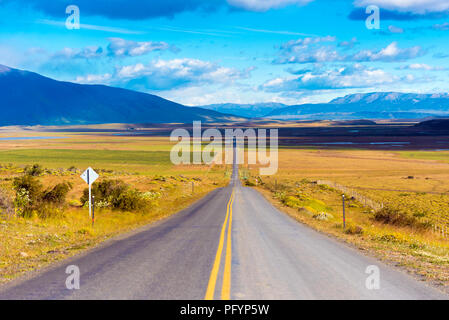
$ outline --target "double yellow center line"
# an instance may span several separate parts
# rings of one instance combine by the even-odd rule
[[[221,299],[226,300],[230,300],[231,276],[232,248],[232,240],[231,236],[232,228],[232,206],[234,201],[235,193],[234,189],[227,205],[227,210],[225,220],[221,230],[219,243],[214,262],[211,272],[205,297],[206,300],[213,300],[214,298],[215,289],[223,250],[226,231],[226,226],[228,225],[227,233],[226,246],[226,251],[224,269],[223,280],[221,294]]]

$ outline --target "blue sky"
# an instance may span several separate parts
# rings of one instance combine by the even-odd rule
[[[60,80],[91,84],[106,84],[155,94],[183,104],[194,105],[229,102],[239,103],[278,102],[293,104],[312,102],[325,102],[333,98],[355,92],[392,91],[429,93],[448,92],[449,48],[449,0],[190,0],[139,1],[125,0],[0,0],[0,64],[36,72]],[[80,10],[81,29],[68,30],[65,25],[67,5],[77,5]],[[380,7],[380,29],[368,29],[365,24],[367,16],[365,10],[370,4]]]

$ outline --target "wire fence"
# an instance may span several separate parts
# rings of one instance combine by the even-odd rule
[[[373,209],[375,212],[385,207],[385,204],[382,202],[377,202],[359,193],[355,190],[350,188],[331,181],[325,180],[318,180],[317,183],[319,185],[325,185],[332,188],[338,190],[348,196],[353,198],[366,207]],[[432,224],[432,231],[439,236],[444,239],[449,239],[448,226],[444,225]]]
[[[449,239],[448,231],[448,227],[446,226],[437,225],[433,225],[433,229],[434,233],[435,233],[440,236],[444,239]]]
[[[318,179],[317,184],[321,185],[325,185],[332,188],[336,189],[340,191],[346,195],[351,197],[353,198],[366,207],[368,207],[376,211],[380,210],[380,209],[384,208],[384,203],[375,201],[359,193],[353,189],[347,187],[331,181],[325,180],[319,180]]]

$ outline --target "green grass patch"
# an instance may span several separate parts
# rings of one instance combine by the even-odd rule
[[[449,163],[449,152],[445,151],[404,151],[402,152],[398,152],[398,154],[402,157],[412,159],[434,160],[440,161],[444,162]]]
[[[78,150],[56,149],[23,149],[21,150],[14,150],[0,151],[0,163],[7,163],[24,164],[39,163],[51,167],[59,166],[66,167],[73,165],[80,166],[86,165],[102,167],[109,167],[131,165],[156,165],[171,166],[170,157],[170,152],[160,151],[135,151],[113,150]]]

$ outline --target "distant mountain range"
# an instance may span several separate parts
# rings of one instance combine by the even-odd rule
[[[249,117],[261,117],[282,120],[343,120],[366,119],[419,119],[449,116],[449,94],[422,94],[387,92],[373,92],[375,93],[358,94],[354,94],[332,100],[328,103],[295,105],[289,106],[277,103],[269,104],[265,103],[249,105],[226,104],[220,105],[206,106],[203,108],[209,108],[220,112],[224,112],[228,110],[232,114]]]
[[[202,108],[218,111],[219,112],[233,114],[239,116],[250,118],[256,118],[263,117],[272,112],[284,108],[288,106],[281,103],[276,103],[272,102],[270,103],[242,104],[227,103],[221,104],[215,104],[200,106]]]
[[[204,122],[222,122],[244,120],[241,118],[211,110],[194,107],[187,107],[164,99],[154,95],[101,85],[85,85],[67,82],[57,81],[32,72],[18,70],[0,65],[0,108],[1,112],[0,125],[64,125],[114,123],[190,123],[195,120],[200,120]]]
[[[273,111],[267,114],[267,117],[277,119],[304,119],[308,120],[315,119],[320,120],[327,119],[419,119],[433,117],[443,117],[449,115],[449,94],[422,94],[387,92],[374,92],[376,93],[358,94],[354,94],[332,100],[328,103],[322,104],[307,104],[287,107]]]

